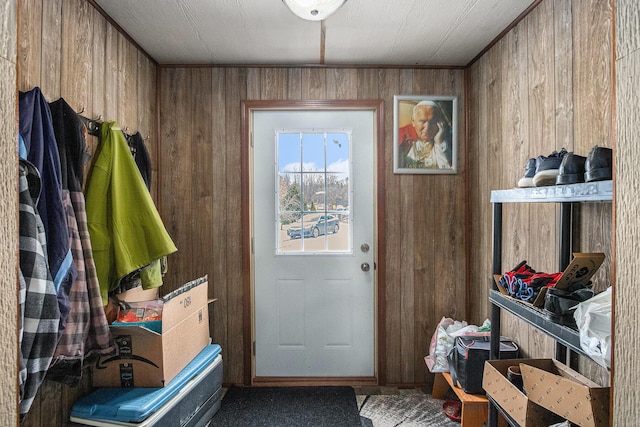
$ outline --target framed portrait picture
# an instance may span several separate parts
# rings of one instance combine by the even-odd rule
[[[394,100],[394,138],[393,142],[394,164],[394,174],[455,174],[457,170],[457,97],[453,96],[407,96],[395,95]]]

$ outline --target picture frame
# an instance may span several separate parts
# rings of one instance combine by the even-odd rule
[[[394,95],[394,106],[393,171],[396,174],[457,174],[457,130],[458,126],[457,111],[457,96],[416,96]]]

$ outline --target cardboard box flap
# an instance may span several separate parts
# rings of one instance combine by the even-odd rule
[[[490,360],[485,362],[483,378],[483,387],[487,393],[503,411],[507,413],[519,426],[526,427],[545,427],[563,421],[561,417],[533,402],[506,378],[508,367],[525,361],[535,363],[538,359],[503,359],[501,360]]]
[[[208,304],[208,283],[207,276],[205,276],[187,283],[179,288],[163,297],[164,304],[162,318],[162,329],[163,333],[167,332],[179,323]]]
[[[563,272],[555,287],[559,289],[568,289],[573,283],[580,282],[587,283],[595,273],[604,261],[605,257],[604,253],[574,253],[572,261]]]
[[[602,387],[564,365],[552,359],[547,359],[533,364],[524,362],[520,364],[525,388],[529,397],[533,401],[568,420],[582,426],[609,426],[609,409],[610,387]]]

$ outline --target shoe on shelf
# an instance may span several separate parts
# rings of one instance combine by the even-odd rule
[[[587,300],[594,296],[593,290],[588,288],[583,288],[570,292],[552,287],[548,288],[545,296],[544,311],[548,319],[556,323],[571,327],[575,329],[577,326],[573,314],[578,304]]]
[[[596,145],[591,150],[586,159],[584,178],[586,182],[608,180],[612,180],[612,151],[610,148],[600,147]]]
[[[522,178],[521,177],[517,184],[517,187],[522,188],[534,187],[533,178],[535,173],[536,165],[536,159],[530,158],[525,166],[525,172]]]
[[[563,158],[559,168],[558,175],[556,179],[556,185],[564,185],[584,182],[585,168],[586,157],[574,154],[573,152],[568,152]]]
[[[538,156],[536,159],[536,168],[533,180],[535,187],[550,186],[556,184],[556,179],[558,175],[560,165],[567,152],[563,147],[560,152],[553,151],[549,156]]]

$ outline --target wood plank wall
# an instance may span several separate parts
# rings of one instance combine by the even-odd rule
[[[212,307],[212,337],[222,346],[225,357],[225,382],[243,383],[243,316],[242,295],[242,252],[240,206],[240,168],[241,100],[354,99],[383,99],[385,103],[385,150],[381,159],[386,168],[385,202],[387,256],[386,263],[386,362],[387,382],[391,384],[418,384],[426,382],[427,371],[423,359],[428,352],[430,338],[442,315],[464,320],[465,268],[465,234],[464,185],[466,144],[464,134],[464,74],[462,70],[310,68],[164,68],[160,68],[161,178],[160,208],[170,233],[175,237],[179,252],[170,257],[169,280],[176,284],[207,274],[210,280],[210,295],[219,299]],[[393,98],[394,94],[413,95],[454,95],[459,97],[459,173],[455,175],[393,175],[392,170]]]
[[[101,116],[103,120],[116,121],[131,134],[139,131],[145,137],[150,137],[146,142],[150,154],[154,159],[156,139],[156,65],[142,53],[111,25],[85,0],[19,0],[18,5],[18,89],[23,92],[39,86],[49,103],[62,97],[75,109],[91,119]],[[77,389],[49,381],[44,382],[28,415],[22,426],[64,426],[68,424],[69,412],[73,402],[90,391],[89,371]],[[96,149],[97,139],[90,136],[89,144],[92,151]],[[157,191],[157,169],[154,164],[154,183],[153,193]]]
[[[17,49],[16,19],[17,0],[4,1],[0,21],[0,83],[0,179],[2,183],[0,190],[0,252],[2,263],[0,274],[0,291],[3,296],[0,306],[0,342],[4,345],[0,346],[0,387],[3,391],[0,397],[0,425],[10,426],[16,424],[17,417],[16,396],[19,390],[17,382],[18,368],[16,361],[16,333],[18,326],[16,314],[18,299],[16,284],[18,280],[16,243],[18,232],[18,225],[16,221],[18,177],[16,171],[17,155],[16,144],[17,124],[15,118],[17,103],[15,86],[17,69],[16,53]]]
[[[470,272],[481,279],[481,285],[472,287],[472,319],[479,319],[489,315],[487,296],[491,274],[491,215],[490,190],[513,188],[524,171],[527,158],[545,155],[562,148],[586,156],[594,145],[612,147],[613,135],[612,30],[613,20],[611,3],[607,0],[545,0],[538,6],[470,68],[469,106],[471,111],[469,123],[469,202],[472,210],[470,243],[471,247]],[[556,208],[553,204],[527,206],[504,204],[503,209],[503,271],[508,270],[524,259],[537,271],[558,272]],[[578,220],[574,228],[573,252],[604,252],[607,260],[594,279],[595,290],[601,291],[611,284],[612,238],[612,204],[605,203],[576,206]],[[534,329],[505,313],[503,317],[503,334],[514,338],[526,354],[532,357],[553,357],[553,343]],[[599,369],[583,361],[581,368],[596,381],[607,382],[609,377]]]
[[[634,0],[617,0],[616,5],[616,108],[617,115],[616,126],[616,214],[615,275],[616,285],[614,293],[615,303],[615,340],[614,353],[615,369],[613,376],[615,386],[613,396],[614,415],[612,425],[619,426],[633,425],[640,417],[640,398],[636,391],[640,382],[640,368],[635,345],[635,333],[640,315],[640,305],[639,296],[636,290],[639,267],[638,259],[640,248],[637,241],[640,234],[640,223],[638,216],[640,205],[639,189],[640,173],[638,162],[640,155],[640,144],[638,144],[638,130],[640,126],[640,111],[638,107],[638,93],[640,93],[640,17],[640,3]]]
[[[169,260],[168,288],[205,273],[210,277],[210,296],[221,298],[212,309],[212,336],[225,349],[225,382],[241,383],[243,375],[240,213],[240,100],[248,99],[385,99],[386,150],[383,159],[387,172],[385,201],[387,256],[386,379],[389,384],[424,383],[426,370],[422,361],[437,321],[444,315],[464,319],[465,250],[469,244],[470,322],[481,323],[489,314],[487,299],[491,268],[491,211],[489,196],[492,189],[513,187],[521,175],[527,158],[565,147],[585,156],[594,144],[612,146],[612,10],[608,0],[546,0],[468,70],[288,68],[159,68],[133,46],[84,0],[26,0],[18,2],[18,79],[20,91],[39,86],[50,101],[61,97],[89,117],[101,116],[152,138],[147,144],[155,163],[154,196],[181,251]],[[459,163],[461,172],[455,176],[398,176],[392,174],[392,99],[394,94],[459,95],[461,110]],[[520,206],[506,209],[504,268],[526,259],[538,270],[556,269],[554,209]],[[597,287],[604,288],[611,278],[611,205],[580,206],[576,251],[603,250],[608,258],[597,278]],[[71,402],[89,390],[86,381],[77,390],[46,381],[24,425],[66,426]],[[516,338],[528,355],[549,357],[551,344],[530,328],[506,318],[506,331]],[[160,107],[160,141],[155,141],[156,107]],[[160,76],[161,105],[156,105],[156,74]],[[437,210],[432,209],[434,201],[442,203]]]
[[[132,134],[139,131],[144,139],[152,160],[155,156],[157,111],[156,100],[156,64],[128,40],[85,0],[27,0],[19,2],[18,86],[20,91],[26,91],[39,86],[49,103],[62,97],[69,105],[88,118],[99,118],[103,121],[116,121],[126,133]],[[90,137],[88,141],[91,151],[95,150],[98,139]],[[154,180],[153,195],[157,194],[157,180]],[[158,172],[154,161],[154,176]]]

